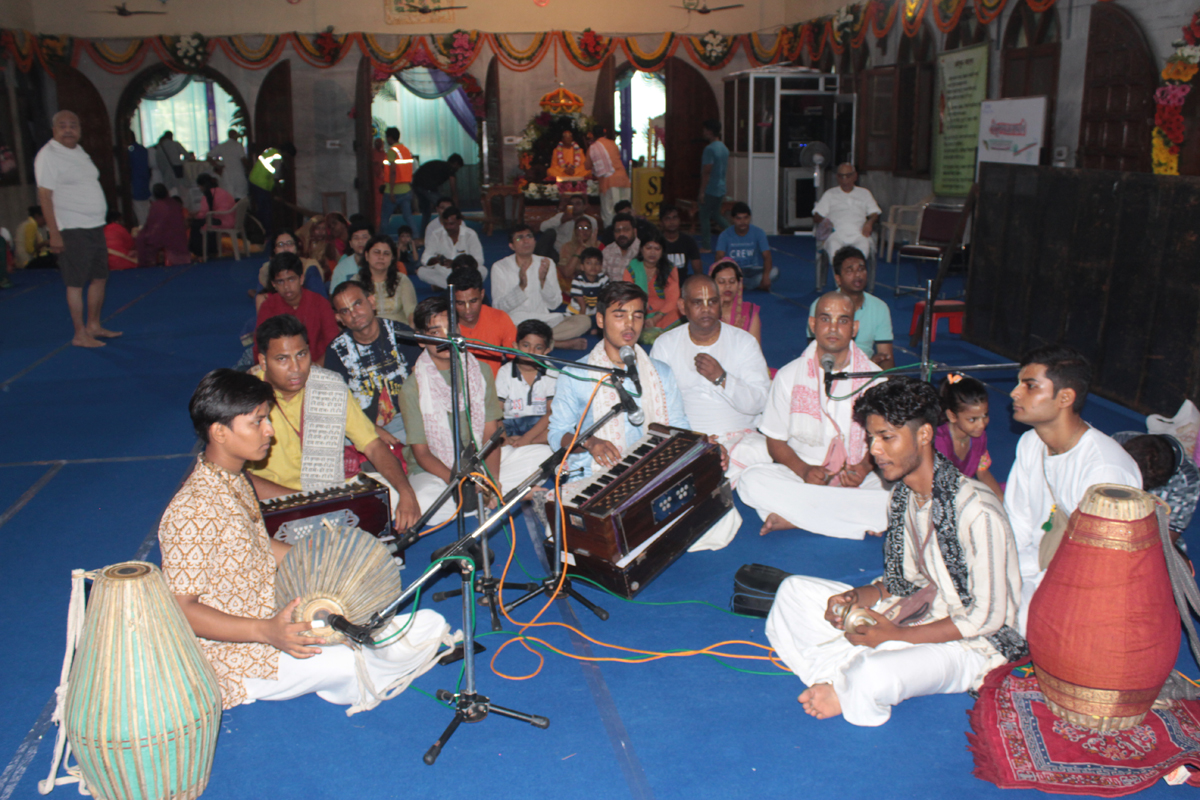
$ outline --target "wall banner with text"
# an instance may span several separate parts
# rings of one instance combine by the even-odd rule
[[[974,181],[981,103],[986,99],[988,80],[988,47],[985,43],[944,53],[938,56],[934,129],[933,190],[937,196],[965,197]]]

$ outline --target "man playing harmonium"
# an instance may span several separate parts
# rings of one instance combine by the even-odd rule
[[[420,515],[417,499],[396,457],[380,437],[339,374],[312,365],[305,326],[296,317],[284,314],[263,320],[256,332],[259,365],[253,372],[273,388],[275,401],[269,413],[275,439],[266,457],[252,460],[248,470],[259,499],[339,485],[345,481],[344,444],[346,437],[367,459],[393,491],[395,531],[404,531],[416,522]]]
[[[636,402],[646,416],[642,425],[633,425],[624,411],[612,419],[594,435],[576,445],[576,450],[568,459],[569,480],[589,477],[595,469],[605,470],[618,463],[628,449],[642,437],[648,425],[655,422],[681,428],[689,427],[681,395],[670,367],[663,362],[651,359],[637,343],[643,328],[648,297],[640,287],[630,282],[614,281],[604,287],[597,299],[595,320],[603,338],[581,363],[624,369],[619,350],[627,346],[634,348],[642,391]],[[558,380],[547,438],[552,447],[569,447],[581,418],[588,409],[579,430],[588,428],[597,416],[601,416],[619,402],[617,392],[608,385],[600,387],[590,408],[586,405],[594,387],[590,379],[599,379],[604,373],[576,369]],[[635,385],[627,378],[623,387],[632,394],[636,392]],[[568,374],[572,374],[585,380],[572,379]]]
[[[329,702],[364,709],[378,702],[360,687],[355,653],[346,646],[317,647],[305,634],[313,624],[289,621],[301,597],[275,612],[275,573],[291,546],[268,537],[256,496],[243,470],[246,463],[266,457],[276,431],[270,418],[277,394],[264,382],[248,374],[221,368],[203,377],[188,406],[195,429],[205,448],[194,469],[165,511],[159,529],[163,573],[219,679],[224,709],[259,700],[282,700],[313,692]],[[429,669],[450,629],[438,613],[422,609],[411,622],[405,635],[382,649],[363,648],[361,659],[374,688],[397,686]]]
[[[854,405],[855,416],[867,431],[872,457],[886,480],[896,482],[890,494],[883,578],[859,587],[815,577],[794,575],[782,582],[767,620],[766,636],[786,665],[809,687],[798,697],[806,712],[820,719],[843,715],[852,725],[877,726],[888,721],[893,706],[910,697],[977,690],[988,672],[1029,652],[1016,626],[1021,589],[1016,547],[1001,501],[982,483],[965,477],[944,457],[934,451],[933,440],[939,414],[938,393],[932,386],[914,378],[900,377],[869,389]]]

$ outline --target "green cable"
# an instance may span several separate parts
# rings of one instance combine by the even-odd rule
[[[671,606],[695,604],[708,606],[728,615],[738,617],[750,619],[762,619],[757,616],[738,613],[706,601],[692,600],[661,602],[638,601],[618,594],[596,582],[580,575],[571,574],[572,580],[580,580],[586,582],[617,599],[632,604],[650,606]]]

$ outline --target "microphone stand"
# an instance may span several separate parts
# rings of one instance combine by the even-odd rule
[[[831,395],[833,381],[848,379],[877,378],[887,378],[898,375],[914,375],[929,383],[935,373],[952,372],[1007,371],[1020,368],[1018,362],[1006,362],[995,364],[979,364],[959,366],[951,366],[930,360],[930,348],[932,337],[932,314],[934,304],[932,298],[932,280],[927,280],[925,294],[921,356],[920,364],[889,370],[885,374],[878,371],[868,372],[851,372],[847,371],[829,372],[825,373],[825,389],[827,398]]]
[[[474,578],[473,590],[480,596],[480,603],[490,608],[492,631],[501,631],[499,590],[505,587],[527,592],[505,608],[506,613],[542,593],[551,594],[562,580],[561,592],[573,597],[603,620],[608,619],[608,612],[592,603],[575,590],[568,577],[562,575],[562,557],[555,558],[553,573],[538,583],[501,583],[491,573],[487,536],[478,536],[482,576]],[[420,538],[420,532],[440,507],[452,497],[460,481],[473,471],[483,471],[483,460],[500,439],[497,434],[476,454],[473,442],[455,451],[455,463],[447,487],[406,532],[400,533],[389,547],[396,554],[402,553]],[[453,408],[457,408],[462,384],[460,375],[461,365],[456,353],[468,349],[504,355],[512,355],[503,348],[467,340],[459,334],[454,299],[454,287],[450,286],[450,331],[446,338],[417,333],[397,333],[398,337],[419,343],[433,343],[451,347],[451,389]],[[621,401],[580,434],[579,441],[584,441],[622,411],[632,415],[640,413],[637,403],[622,384],[629,376],[629,371],[618,367],[606,367],[542,355],[538,360],[576,369],[588,370],[620,377],[615,387]],[[463,552],[466,543],[508,515],[516,502],[507,502],[494,515],[486,519],[475,534],[466,535],[465,512],[460,508],[457,517],[459,536],[444,558]],[[561,446],[520,485],[531,489],[536,484],[552,478],[557,465],[567,454]],[[451,413],[452,435],[461,443],[459,414]],[[439,601],[459,594],[463,589],[434,593],[433,600]],[[483,502],[476,502],[476,507],[483,514]],[[555,542],[561,546],[561,537],[556,535]]]

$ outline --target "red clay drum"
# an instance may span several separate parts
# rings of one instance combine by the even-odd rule
[[[1037,676],[1049,709],[1066,721],[1097,731],[1123,730],[1139,724],[1150,709],[1177,660],[1181,633],[1155,514],[1156,497],[1125,485],[1099,484],[1091,487],[1070,519],[1065,535],[1030,603],[1026,635]]]

